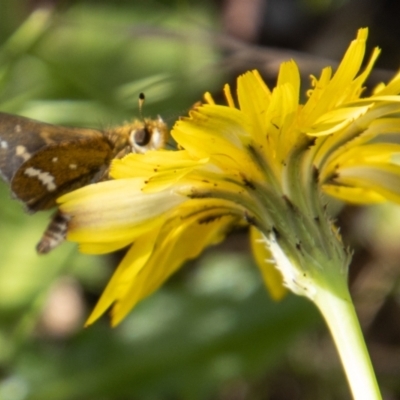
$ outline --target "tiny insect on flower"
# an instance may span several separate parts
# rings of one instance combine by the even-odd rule
[[[64,127],[45,123],[5,113],[0,113],[0,175],[10,186],[13,196],[22,202],[30,213],[55,207],[57,197],[88,184],[109,179],[109,166],[113,159],[120,158],[129,153],[142,153],[149,150],[162,148],[166,143],[168,135],[167,126],[161,118],[136,120],[131,123],[103,131],[93,129]],[[64,240],[69,218],[57,212],[53,218],[37,247],[38,253],[47,253]]]

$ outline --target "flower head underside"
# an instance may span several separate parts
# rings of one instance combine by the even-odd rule
[[[329,67],[324,69],[318,78],[312,77],[306,103],[301,103],[300,76],[296,63],[292,60],[281,65],[276,87],[270,90],[255,70],[239,77],[237,83],[237,105],[228,85],[224,89],[227,105],[216,105],[209,93],[205,97],[207,104],[194,108],[187,117],[177,122],[171,132],[180,149],[176,151],[151,151],[145,154],[132,154],[113,162],[111,172],[113,180],[85,187],[60,198],[60,210],[71,217],[68,239],[79,243],[82,251],[92,253],[104,253],[132,245],[112,278],[88,322],[93,322],[112,305],[113,324],[120,322],[134,305],[155,290],[187,260],[198,256],[205,247],[221,242],[234,227],[249,225],[254,254],[273,297],[280,298],[284,292],[283,286],[312,299],[319,289],[308,283],[325,270],[330,277],[338,264],[344,266],[339,274],[346,275],[350,257],[335,227],[326,211],[326,205],[330,197],[357,204],[369,204],[387,201],[400,202],[400,146],[397,142],[400,137],[400,73],[386,85],[380,84],[370,96],[362,98],[363,86],[380,51],[376,48],[362,71],[367,35],[367,29],[360,29],[335,73]]]

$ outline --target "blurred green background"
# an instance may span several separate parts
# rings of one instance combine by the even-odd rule
[[[349,399],[348,388],[329,334],[316,310],[306,300],[290,295],[280,303],[270,301],[248,251],[246,232],[237,232],[222,245],[208,250],[203,257],[182,269],[158,292],[141,303],[119,327],[110,329],[107,317],[85,330],[83,324],[122,254],[98,257],[80,255],[75,245],[67,243],[47,256],[36,256],[35,247],[52,213],[25,214],[22,205],[11,199],[7,185],[0,184],[0,400],[180,400],[205,399],[224,400]],[[308,85],[308,75],[339,59],[359,27],[370,26],[370,47],[380,44],[383,55],[371,83],[388,78],[400,64],[398,16],[400,12],[398,1],[257,0],[195,1],[180,0],[146,1],[40,1],[0,0],[0,110],[57,124],[103,128],[138,117],[137,99],[140,92],[146,93],[145,116],[161,116],[171,125],[209,90],[218,99],[223,83],[233,82],[238,73],[257,67],[272,85],[280,62],[295,57]],[[397,207],[385,206],[366,209],[345,208],[338,221],[347,243],[356,249],[351,272],[352,291],[385,399],[400,399],[400,353],[399,252],[400,213]]]

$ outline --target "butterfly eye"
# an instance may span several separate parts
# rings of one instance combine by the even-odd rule
[[[136,145],[141,146],[145,146],[150,142],[151,138],[151,133],[146,126],[142,129],[139,129],[133,132],[132,131],[133,137],[133,141]]]

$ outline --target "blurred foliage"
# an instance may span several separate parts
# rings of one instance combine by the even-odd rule
[[[205,90],[221,82],[211,66],[216,60],[217,54],[209,44],[195,40],[195,24],[192,14],[188,16],[184,10],[157,8],[138,2],[123,6],[111,3],[94,5],[79,3],[62,12],[49,9],[38,9],[28,16],[11,36],[4,39],[0,55],[0,102],[2,110],[16,113],[54,123],[89,125],[119,123],[125,119],[130,119],[137,108],[138,92],[145,91],[147,98],[146,114],[151,112],[175,114],[197,100]],[[195,14],[199,24],[208,16],[199,5]],[[207,19],[211,24],[210,15]]]
[[[279,359],[288,343],[301,331],[318,320],[316,312],[305,302],[289,299],[278,306],[269,301],[257,272],[248,256],[229,253],[221,257],[219,252],[209,254],[206,268],[197,270],[193,276],[173,282],[140,306],[119,328],[112,330],[106,321],[83,331],[82,313],[73,329],[64,334],[54,333],[42,320],[54,283],[68,277],[78,283],[82,295],[80,307],[87,311],[94,303],[89,300],[100,292],[111,273],[112,259],[79,255],[74,245],[66,244],[46,257],[36,256],[34,248],[49,218],[49,212],[27,217],[19,203],[10,200],[7,188],[2,184],[0,219],[1,256],[0,271],[0,357],[3,378],[0,387],[0,399],[66,399],[169,398],[203,398],[223,382],[259,373]],[[57,124],[99,127],[120,123],[137,115],[137,95],[143,91],[147,99],[143,114],[175,119],[200,98],[203,92],[222,85],[221,78],[213,67],[220,56],[209,42],[203,41],[197,32],[205,24],[212,26],[214,17],[210,8],[199,2],[188,12],[185,6],[168,7],[160,3],[130,2],[76,3],[58,10],[47,8],[29,11],[28,4],[2,1],[2,10],[8,9],[14,23],[2,24],[0,56],[0,110]]]
[[[117,257],[90,257],[79,254],[75,246],[67,243],[47,256],[37,256],[34,248],[48,222],[50,213],[25,214],[21,205],[11,199],[7,185],[0,185],[0,400],[28,400],[216,399],[227,400],[256,399],[344,399],[348,393],[339,363],[325,328],[323,338],[315,329],[322,326],[319,315],[306,300],[289,296],[278,305],[270,301],[248,251],[245,235],[238,233],[222,247],[210,250],[202,259],[189,265],[169,281],[165,287],[139,305],[119,327],[111,329],[106,318],[88,329],[82,329],[84,320],[117,264]],[[217,44],[221,21],[221,3],[209,1],[83,1],[45,2],[46,8],[40,8],[38,1],[0,0],[0,110],[56,124],[104,128],[138,116],[137,98],[140,91],[146,94],[145,116],[161,115],[170,125],[207,91],[217,93],[235,70],[231,47],[228,51]],[[307,10],[307,18],[322,19],[339,12],[341,6],[352,2],[306,1],[271,2],[272,10],[279,10],[277,4],[296,5],[296,9]],[[362,214],[363,237],[357,242],[353,228],[345,230],[346,239],[361,246],[374,240],[373,232],[380,214]],[[382,379],[398,388],[398,376],[388,374]],[[245,52],[240,55],[248,70],[256,67]],[[359,26],[365,24],[362,20],[345,39],[342,52]],[[70,318],[70,325],[63,330],[58,318]],[[275,24],[283,29],[288,20],[275,18]],[[282,14],[289,18],[302,18],[304,13]],[[297,34],[296,43],[304,36]]]
[[[196,275],[185,285],[172,285],[162,290],[138,307],[121,327],[111,331],[107,325],[98,324],[77,335],[60,348],[56,344],[35,341],[25,344],[21,355],[16,363],[13,378],[19,380],[22,386],[29,387],[30,399],[62,399],[135,398],[140,399],[163,398],[179,398],[198,399],[205,398],[217,384],[258,373],[271,366],[283,353],[285,348],[298,333],[317,320],[317,313],[304,301],[297,302],[292,298],[277,306],[269,301],[261,284],[255,268],[249,269],[249,258],[232,255],[210,255]]]

